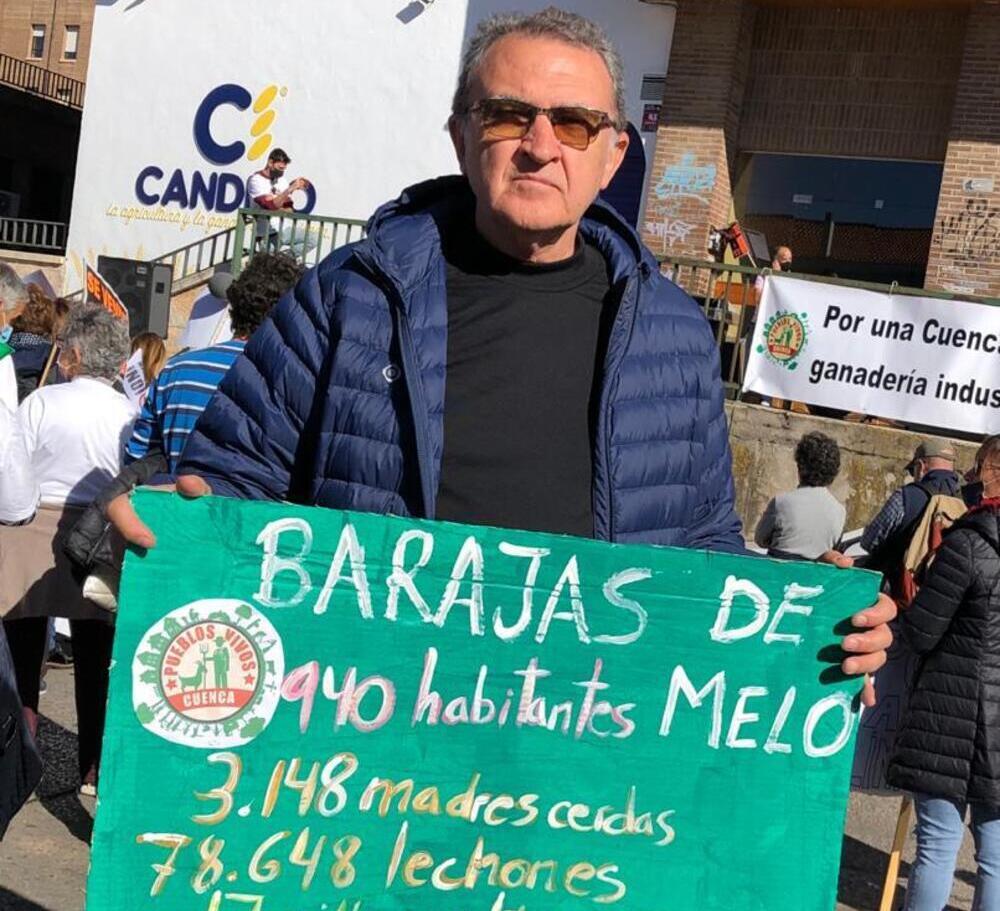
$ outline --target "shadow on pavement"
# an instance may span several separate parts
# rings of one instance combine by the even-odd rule
[[[0,887],[0,911],[48,911],[50,910],[13,892],[1,886]]]
[[[838,891],[838,901],[853,908],[866,909],[879,907],[889,857],[887,852],[875,848],[861,841],[845,835],[842,844],[842,853]],[[972,882],[975,878],[965,871],[958,870],[955,876],[964,882]],[[906,889],[900,888],[897,892],[895,908],[902,908]],[[900,877],[909,878],[910,865],[902,861],[899,872]],[[950,903],[942,911],[962,911]]]
[[[71,835],[86,844],[90,844],[93,827],[93,817],[82,804],[75,792],[55,797],[40,797],[40,802],[48,813],[63,824]],[[0,911],[4,908],[0,903]]]
[[[89,845],[93,824],[93,818],[80,801],[77,795],[79,776],[77,765],[77,739],[75,734],[45,716],[39,716],[37,740],[44,764],[43,778],[36,790],[37,797],[47,812],[66,826],[71,835]],[[6,911],[2,895],[0,895],[0,911]]]

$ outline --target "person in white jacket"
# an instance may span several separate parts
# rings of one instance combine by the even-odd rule
[[[0,525],[21,525],[31,520],[35,514],[40,498],[39,487],[34,473],[31,459],[27,451],[23,434],[15,413],[0,400]]]
[[[81,304],[72,309],[60,336],[60,367],[68,382],[39,389],[27,396],[18,408],[17,420],[38,484],[38,510],[32,522],[14,529],[0,524],[0,609],[15,666],[20,696],[31,726],[37,717],[40,668],[43,662],[48,617],[68,618],[74,645],[74,680],[78,725],[78,749],[83,793],[93,794],[97,778],[113,632],[110,615],[85,597],[62,546],[82,512],[121,470],[124,443],[130,435],[136,409],[113,385],[128,356],[128,325],[101,308]]]

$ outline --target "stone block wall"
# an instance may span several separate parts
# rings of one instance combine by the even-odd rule
[[[811,431],[820,431],[837,440],[841,450],[842,465],[840,474],[831,491],[847,508],[846,531],[861,528],[875,515],[889,494],[906,480],[904,469],[923,436],[905,431],[800,415],[742,403],[729,404],[730,435],[737,492],[737,510],[744,524],[744,535],[750,538],[769,500],[777,494],[795,488],[798,482],[794,456],[795,445],[802,435]],[[952,440],[960,459],[959,468],[962,472],[971,467],[977,444]]]

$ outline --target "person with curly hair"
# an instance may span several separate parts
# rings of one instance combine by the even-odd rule
[[[166,456],[169,472],[173,475],[187,439],[223,378],[243,352],[248,340],[268,315],[281,296],[295,284],[304,272],[304,267],[289,255],[260,253],[254,256],[227,290],[233,339],[207,348],[184,351],[170,359],[149,386],[143,406],[126,448],[125,461],[129,463],[145,458],[151,451],[161,450]]]
[[[830,492],[829,487],[838,475],[841,462],[839,446],[835,440],[815,430],[804,435],[797,444],[795,455],[800,485],[794,490],[778,495],[769,502],[755,532],[755,543],[767,550],[769,556],[783,559],[814,560],[836,547],[842,534],[846,518],[846,509]]]
[[[54,340],[65,323],[69,310],[69,304],[63,299],[49,299],[36,284],[29,284],[27,288],[28,296],[27,303],[18,316],[11,321],[12,334],[8,342],[14,350],[12,357],[16,376],[19,402],[45,382],[53,382],[57,373],[52,356]]]

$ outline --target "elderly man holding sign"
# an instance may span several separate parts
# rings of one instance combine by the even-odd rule
[[[449,127],[463,175],[414,186],[374,214],[368,239],[331,255],[280,303],[226,379],[191,437],[179,468],[179,492],[275,500],[588,536],[600,539],[736,551],[742,550],[716,345],[697,303],[659,273],[655,259],[613,210],[595,200],[620,166],[627,148],[622,61],[602,29],[578,15],[551,8],[533,15],[502,15],[482,23],[466,51]],[[857,630],[844,640],[846,674],[863,674],[883,665],[894,606],[884,598],[854,618]],[[155,541],[122,497],[110,512],[129,541],[149,548]]]
[[[168,911],[200,892],[220,911],[251,901],[371,908],[566,908],[615,903],[632,908],[830,908],[846,796],[857,684],[840,674],[861,675],[883,665],[894,606],[875,597],[875,577],[802,564],[787,565],[743,557],[716,344],[698,304],[664,277],[631,228],[596,198],[620,166],[627,146],[621,60],[599,27],[551,7],[539,14],[494,17],[478,27],[464,59],[449,126],[463,175],[414,186],[375,214],[366,240],[334,253],[285,296],[233,366],[190,437],[177,470],[181,499],[146,492],[136,499],[161,541],[119,497],[110,513],[131,542],[153,550],[125,567],[110,728],[133,770],[154,750],[189,776],[162,783],[155,812],[122,799],[99,814],[90,896],[126,904],[139,887],[117,875],[123,864],[156,864],[152,892]],[[845,605],[860,607],[841,650],[832,646]],[[774,877],[792,870],[787,890]]]

